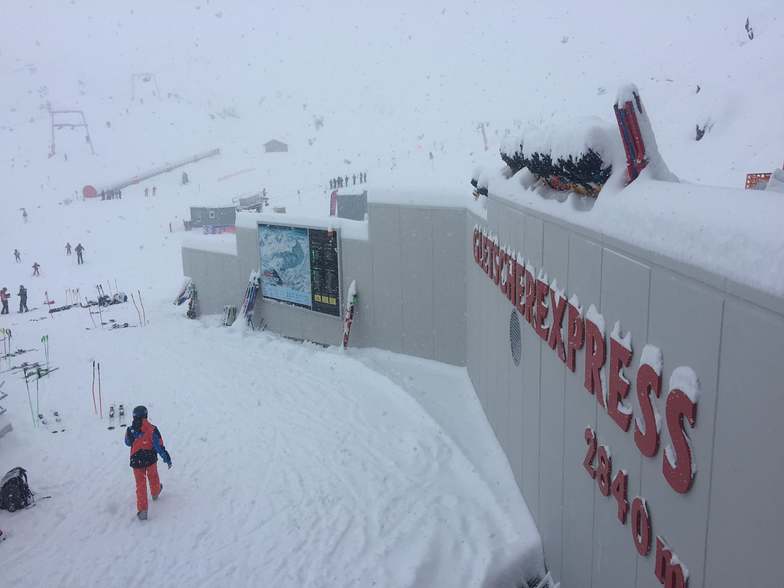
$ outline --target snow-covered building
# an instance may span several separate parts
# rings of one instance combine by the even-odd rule
[[[266,153],[287,152],[288,150],[288,145],[281,141],[276,139],[272,139],[264,143],[264,148]]]

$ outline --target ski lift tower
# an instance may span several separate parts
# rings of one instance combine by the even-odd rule
[[[157,81],[157,77],[156,74],[148,72],[143,72],[141,73],[135,73],[131,75],[132,93],[131,101],[135,100],[137,93],[137,84],[140,83],[146,84],[152,82],[155,88],[154,95],[160,99],[160,93]]]
[[[82,110],[54,110],[49,107],[51,135],[51,141],[49,155],[50,158],[54,156],[56,152],[55,131],[62,129],[69,129],[84,128],[86,141],[90,147],[92,154],[95,155],[94,147],[90,137],[89,128],[86,118]]]

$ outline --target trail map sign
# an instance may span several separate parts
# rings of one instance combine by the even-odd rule
[[[259,243],[261,263],[261,284],[263,297],[335,316],[340,316],[339,259],[337,232],[323,229],[266,224],[259,224]]]

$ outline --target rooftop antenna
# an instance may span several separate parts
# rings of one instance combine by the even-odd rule
[[[84,128],[86,141],[90,147],[92,155],[96,155],[91,138],[87,121],[83,111],[74,109],[54,110],[49,106],[51,138],[49,157],[53,157],[56,152],[55,130],[66,129]]]

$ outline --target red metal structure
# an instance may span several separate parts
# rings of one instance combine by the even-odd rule
[[[645,150],[645,146],[636,113],[644,114],[639,94],[635,91],[633,95],[634,101],[626,100],[620,108],[616,102],[614,109],[626,153],[628,182],[635,180],[648,163]]]

